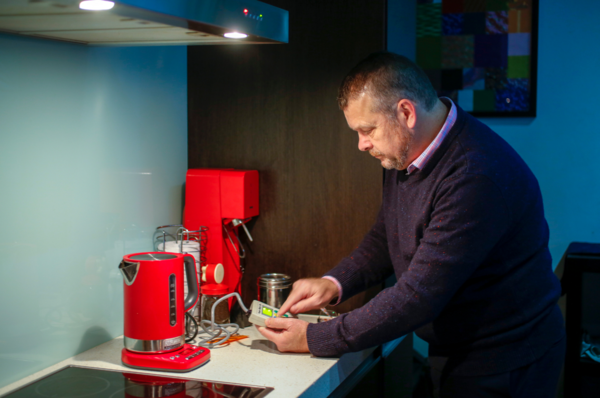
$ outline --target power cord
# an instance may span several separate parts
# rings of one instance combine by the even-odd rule
[[[200,321],[199,326],[204,331],[199,334],[206,334],[209,336],[205,338],[200,338],[196,345],[205,347],[210,349],[228,340],[233,334],[237,333],[239,329],[239,325],[235,323],[217,324],[214,322],[215,318],[215,310],[218,304],[231,297],[236,297],[240,306],[245,313],[249,315],[250,311],[245,307],[239,294],[234,292],[226,295],[217,300],[213,305],[211,309],[211,320],[204,320]],[[225,336],[221,338],[219,338],[224,332]],[[209,343],[218,338],[220,339],[211,343]],[[228,328],[233,328],[233,330],[228,330]]]
[[[185,315],[185,324],[186,336],[185,341],[186,343],[190,342],[194,340],[198,334],[199,329],[198,324],[195,318],[188,312],[186,312]],[[193,324],[193,331],[194,332],[190,331],[191,330]],[[193,335],[191,337],[187,337],[191,335]]]

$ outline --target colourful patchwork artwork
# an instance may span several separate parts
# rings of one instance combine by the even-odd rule
[[[536,65],[538,0],[417,0],[417,30],[416,61],[425,71],[440,96],[450,97],[465,110],[477,116],[535,116]]]

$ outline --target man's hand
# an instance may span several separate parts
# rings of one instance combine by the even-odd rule
[[[275,343],[279,351],[284,352],[309,352],[306,331],[307,333],[308,322],[292,318],[270,318],[265,320],[266,327],[261,327],[257,326],[258,331],[265,337]]]
[[[298,280],[293,284],[293,288],[288,298],[277,313],[281,316],[289,311],[293,314],[296,314],[323,307],[330,303],[332,299],[338,296],[338,289],[334,282],[330,280],[321,278],[308,278]]]

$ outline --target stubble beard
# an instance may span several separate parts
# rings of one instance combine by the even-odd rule
[[[375,149],[371,149],[369,152],[372,156],[380,158],[383,157],[381,161],[382,167],[388,170],[403,170],[407,168],[408,153],[410,149],[413,139],[413,135],[407,131],[403,131],[401,125],[395,125],[393,128],[395,133],[400,134],[403,144],[399,152],[393,157],[387,157],[381,152]]]

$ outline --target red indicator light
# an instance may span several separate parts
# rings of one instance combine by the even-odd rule
[[[248,14],[248,9],[244,9],[243,13],[244,11],[244,14]]]

